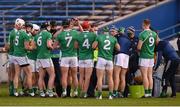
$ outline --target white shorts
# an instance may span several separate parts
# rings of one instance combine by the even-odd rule
[[[114,59],[114,64],[117,66],[119,66],[123,68],[128,68],[129,60],[129,55],[122,53],[118,54],[117,54]]]
[[[37,66],[39,67],[35,67],[39,69],[40,67],[45,68],[52,67],[53,65],[53,63],[51,59],[50,58],[48,59],[37,59]]]
[[[109,60],[103,59],[105,58],[98,57],[96,68],[98,69],[105,70],[112,70],[113,68],[113,62]]]
[[[60,66],[63,67],[78,67],[78,61],[77,57],[62,57],[61,59]]]
[[[14,56],[10,55],[8,55],[8,59],[9,63],[10,64],[14,63],[14,58],[13,60]]]
[[[36,65],[36,61],[31,59],[29,59],[29,63],[32,68],[32,72],[38,72]]]
[[[13,56],[13,63],[18,65],[23,66],[29,65],[29,62],[27,56],[21,57],[17,56]]]
[[[154,65],[154,59],[151,59],[139,58],[139,66],[146,67],[153,67]]]
[[[94,63],[92,59],[89,59],[85,60],[79,60],[79,67],[85,68],[89,68],[94,66]]]

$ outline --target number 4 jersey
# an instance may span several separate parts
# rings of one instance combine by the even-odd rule
[[[80,60],[93,59],[93,52],[92,45],[96,38],[96,34],[88,31],[85,31],[81,33],[80,34],[77,39],[79,47],[79,58]]]
[[[78,35],[78,32],[75,30],[65,30],[63,31],[57,36],[56,41],[58,41],[60,44],[61,51],[62,53],[62,57],[77,57],[77,49],[75,49],[74,44],[77,39]]]
[[[36,37],[35,35],[35,39],[34,37],[36,43],[37,49],[37,59],[46,59],[51,58],[51,53],[50,49],[48,49],[47,45],[47,41],[52,39],[52,34],[49,32],[45,30],[41,31]]]
[[[154,58],[154,53],[155,45],[157,37],[157,35],[154,31],[148,30],[144,30],[144,31],[140,33],[139,37],[140,38],[138,39],[143,41],[143,43],[140,53],[140,58],[145,58],[150,59]]]
[[[98,43],[98,57],[104,58],[104,59],[108,60],[112,60],[113,58],[113,53],[115,46],[117,42],[117,39],[114,37],[110,35],[109,35],[101,34],[103,35],[99,35],[96,39],[96,40]]]

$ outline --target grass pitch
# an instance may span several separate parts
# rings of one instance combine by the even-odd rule
[[[103,92],[105,93],[102,100],[97,100],[94,98],[83,99],[79,98],[48,98],[30,97],[12,97],[8,96],[8,89],[6,84],[2,84],[0,87],[0,106],[104,106],[102,105],[109,106],[180,106],[180,93],[178,93],[176,98],[145,98],[147,99],[141,98],[137,99],[133,98],[125,98],[109,100],[107,97],[107,92]]]

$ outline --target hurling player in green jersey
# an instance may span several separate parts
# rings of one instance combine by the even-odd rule
[[[57,36],[56,41],[54,45],[54,47],[60,46],[60,48],[62,53],[61,64],[60,62],[61,70],[61,78],[62,86],[63,90],[62,97],[66,97],[67,95],[67,86],[68,72],[71,72],[72,80],[72,85],[74,89],[74,91],[73,96],[76,97],[78,96],[78,92],[77,90],[78,86],[77,69],[78,65],[77,52],[76,46],[77,46],[76,42],[78,34],[79,33],[75,30],[70,29],[70,21],[68,20],[66,20],[62,22],[63,27],[63,31]]]
[[[52,42],[53,44],[52,39],[52,34],[48,31],[50,31],[51,27],[48,23],[44,23],[43,27],[41,28],[43,29],[35,38],[35,40],[37,48],[37,64],[39,72],[39,81],[38,81],[40,93],[39,92],[40,96],[41,97],[45,97],[45,94],[43,88],[44,90],[44,81],[45,73],[47,72],[49,76],[48,85],[48,87],[47,92],[49,97],[54,97],[54,93],[53,91],[54,85],[55,73],[53,64],[51,58],[51,50],[53,49]]]
[[[82,97],[86,98],[88,95],[87,96],[87,91],[88,89],[91,76],[94,64],[93,59],[93,52],[94,50],[92,48],[92,44],[95,40],[96,36],[96,34],[92,32],[89,32],[90,26],[89,22],[88,21],[84,21],[82,24],[82,27],[84,31],[81,33],[79,35],[77,39],[78,43],[79,51],[79,69],[80,75],[79,84],[81,88],[82,91],[81,96]]]
[[[9,95],[12,96],[14,95],[13,90],[14,92],[14,88],[13,81],[15,72],[14,68],[13,59],[14,45],[13,47],[14,43],[15,37],[19,29],[20,31],[22,28],[22,26],[20,22],[24,23],[23,20],[18,18],[19,19],[16,19],[14,27],[13,31],[12,29],[11,32],[10,32],[8,37],[8,41],[5,45],[5,48],[8,52],[8,57],[9,65],[8,70],[9,70],[8,74],[9,82]]]
[[[38,88],[38,76],[39,78],[38,71],[36,62],[37,56],[37,51],[38,50],[34,49],[33,50],[29,52],[27,56],[28,56],[29,62],[32,68],[32,84],[34,92],[36,92],[36,91]],[[30,42],[35,42],[34,39],[40,31],[40,27],[36,24],[32,24],[33,27],[31,32],[32,36],[32,41]]]
[[[110,35],[109,32],[107,32],[105,33],[97,36],[97,37],[95,41],[92,46],[94,50],[97,46],[98,48],[98,59],[96,67],[97,71],[96,70],[97,76],[97,88],[98,90],[97,99],[102,99],[102,83],[105,72],[106,71],[107,71],[107,75],[109,88],[109,99],[113,99],[113,94],[112,96],[113,92],[113,61],[112,63],[113,57],[113,53],[115,49],[118,50],[120,50],[120,47],[118,43],[116,38]]]
[[[140,52],[139,61],[140,70],[143,78],[143,83],[145,91],[145,96],[143,97],[151,97],[152,95],[153,82],[152,75],[154,63],[154,50],[156,43],[157,45],[159,40],[157,35],[154,31],[150,30],[150,21],[149,19],[145,19],[142,24],[143,31],[141,32],[139,36],[139,40],[137,48]]]
[[[26,32],[22,30],[19,30],[16,35],[15,37],[14,44],[13,60],[15,67],[15,71],[14,82],[13,80],[14,84],[14,94],[15,96],[19,96],[17,89],[18,87],[19,75],[22,68],[24,72],[25,72],[27,80],[27,88],[29,88],[29,94],[30,96],[34,96],[34,93],[32,89],[32,73],[31,68],[29,64],[27,56],[27,52],[28,50],[32,50],[34,48],[30,43],[30,39]],[[24,21],[22,20],[23,19],[19,20],[20,25],[22,26],[24,25]]]

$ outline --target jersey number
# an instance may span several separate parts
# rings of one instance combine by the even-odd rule
[[[66,42],[67,41],[66,47],[70,47],[69,46],[72,40],[72,36],[67,36],[68,37],[65,37]]]
[[[83,43],[83,47],[86,47],[88,50],[90,46],[89,41],[90,40],[86,39],[85,40]]]
[[[149,46],[153,46],[155,41],[153,37],[150,37],[149,40],[149,44],[150,42]]]
[[[39,37],[38,37],[37,41],[37,45],[40,46],[42,45],[42,36],[41,36]]]
[[[16,47],[19,43],[19,36],[16,36],[15,41],[15,42]]]
[[[104,42],[105,44],[103,48],[105,50],[110,50],[110,41],[109,40],[105,40]]]

